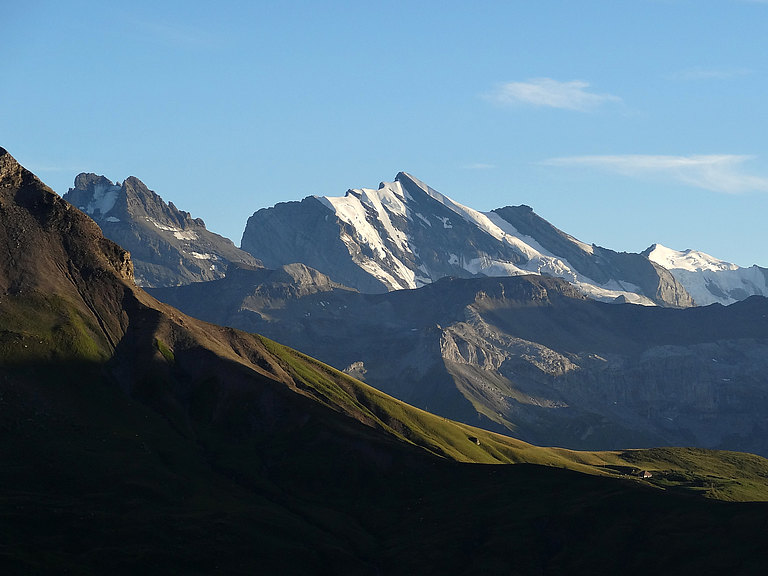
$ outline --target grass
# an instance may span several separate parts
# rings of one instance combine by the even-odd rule
[[[644,450],[592,452],[534,446],[518,440],[443,418],[407,405],[320,362],[263,337],[259,337],[264,346],[281,361],[282,365],[306,391],[329,406],[369,423],[433,454],[459,462],[491,464],[525,463],[566,469],[594,475],[609,476],[666,490],[685,491],[720,500],[737,501],[768,501],[768,460],[751,454],[675,447]],[[650,478],[641,478],[639,474],[644,471],[652,473]]]
[[[163,341],[158,338],[155,338],[154,343],[157,349],[165,359],[167,361],[172,364],[175,363],[175,356],[173,352]]]
[[[0,357],[4,363],[21,362],[27,359],[69,359],[103,361],[108,358],[109,352],[101,337],[99,327],[81,313],[75,305],[58,296],[37,293],[20,296],[4,295],[0,304]]]

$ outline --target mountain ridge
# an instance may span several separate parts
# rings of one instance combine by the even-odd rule
[[[172,202],[167,203],[136,177],[127,177],[121,185],[93,173],[81,173],[75,179],[74,186],[62,197],[88,214],[99,224],[105,235],[131,251],[138,284],[144,286],[163,286],[210,280],[222,277],[230,264],[260,266],[259,262],[225,238],[207,230],[203,220],[177,208]]]
[[[555,249],[567,248],[567,255],[552,252],[535,238],[514,228],[523,220],[509,216],[520,211],[511,208],[482,213],[457,203],[407,173],[399,172],[394,182],[382,182],[378,189],[349,189],[344,197],[309,197],[300,202],[284,203],[255,212],[249,219],[240,245],[271,268],[297,260],[328,275],[336,281],[365,292],[376,292],[417,287],[447,276],[470,277],[476,275],[499,276],[535,273],[563,277],[591,296],[603,300],[617,300],[677,307],[691,306],[694,302],[673,276],[641,255],[620,255],[609,250],[591,247],[554,228],[539,217],[529,218],[526,231],[541,236],[549,247]],[[270,242],[269,238],[278,238],[280,242]]]

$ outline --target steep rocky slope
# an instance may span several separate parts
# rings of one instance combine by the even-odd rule
[[[229,240],[207,230],[202,220],[176,208],[173,203],[168,203],[135,177],[129,177],[120,185],[98,175],[82,173],[77,176],[73,187],[64,195],[65,199],[93,218],[99,225],[106,236],[131,252],[137,284],[141,286],[171,286],[222,278],[229,263],[257,266],[261,265],[251,255],[239,249]]]
[[[403,400],[447,417],[507,433],[534,443],[588,449],[609,449],[628,446],[685,445],[745,450],[768,454],[764,417],[768,407],[768,299],[755,297],[728,307],[712,306],[681,310],[601,303],[584,297],[571,285],[559,279],[531,276],[496,278],[444,279],[419,289],[367,295],[340,288],[321,275],[315,284],[308,276],[288,278],[284,272],[244,271],[216,282],[152,291],[155,295],[192,315],[266,335],[303,350]]]
[[[691,306],[693,302],[685,290],[669,272],[640,255],[619,254],[609,250],[584,244],[558,230],[536,215],[527,207],[509,207],[484,214],[453,201],[410,175],[400,172],[393,182],[382,182],[378,189],[351,189],[342,197],[309,197],[299,202],[284,203],[258,211],[250,217],[242,238],[242,248],[261,260],[270,269],[299,261],[324,273],[336,281],[364,292],[376,292],[419,287],[445,277],[506,276],[536,273],[564,278],[592,297],[607,301],[617,300],[676,307]]]

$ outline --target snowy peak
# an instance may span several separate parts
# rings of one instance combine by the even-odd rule
[[[316,196],[258,211],[249,218],[241,245],[270,268],[294,262],[301,262],[326,274],[336,281],[364,292],[378,292],[419,287],[444,277],[501,276],[540,274],[564,278],[586,294],[602,300],[678,306],[691,305],[690,298],[669,273],[655,267],[648,259],[638,255],[613,261],[608,251],[596,256],[593,248],[549,226],[561,242],[546,242],[545,226],[529,226],[523,233],[503,210],[482,213],[447,197],[409,174],[400,171],[393,182],[381,182],[378,188],[352,188],[342,197]]]
[[[737,265],[717,259],[703,252],[689,249],[683,251],[679,251],[668,248],[660,244],[654,244],[643,252],[649,259],[668,269],[681,269],[696,272],[708,270],[712,271],[733,270],[740,269]]]
[[[659,244],[654,244],[643,252],[650,260],[669,270],[691,295],[697,305],[721,304],[728,305],[754,295],[768,296],[768,269],[755,266],[744,268],[716,258],[702,252],[693,250],[678,251]]]

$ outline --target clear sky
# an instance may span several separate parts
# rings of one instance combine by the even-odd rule
[[[27,0],[3,3],[0,19],[0,144],[59,193],[65,193],[78,172],[97,172],[115,181],[134,175],[163,197],[206,221],[208,228],[239,242],[248,216],[260,208],[310,195],[342,196],[348,188],[375,187],[404,170],[461,203],[483,211],[507,205],[527,204],[548,221],[583,241],[622,251],[641,251],[656,241],[676,249],[694,248],[742,265],[768,265],[768,1],[738,0],[398,1],[154,1]]]

